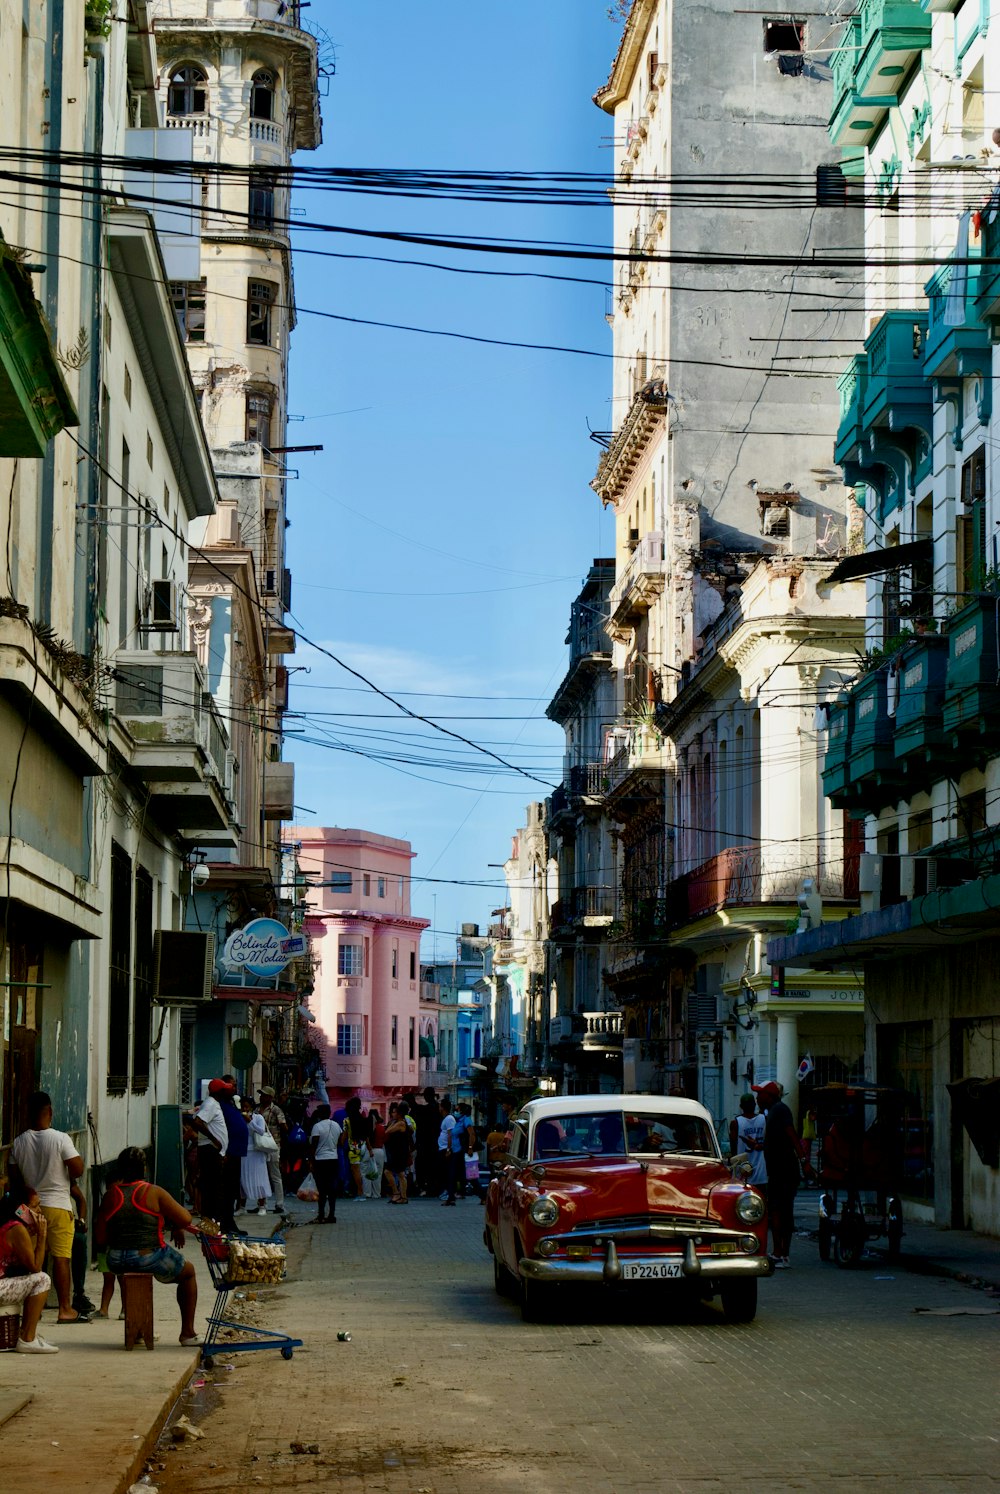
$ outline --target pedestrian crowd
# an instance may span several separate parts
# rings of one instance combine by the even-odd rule
[[[322,1082],[316,1096],[291,1093],[279,1104],[274,1087],[261,1086],[257,1099],[239,1096],[233,1075],[211,1079],[202,1103],[183,1117],[186,1205],[146,1177],[146,1152],[127,1146],[103,1174],[103,1196],[96,1203],[92,1243],[103,1282],[99,1307],[86,1294],[86,1274],[90,1264],[87,1199],[80,1185],[85,1165],[70,1136],[54,1127],[52,1098],[39,1091],[27,1103],[27,1125],[12,1144],[6,1190],[0,1198],[0,1315],[19,1319],[13,1351],[36,1355],[57,1353],[60,1347],[39,1332],[42,1313],[54,1289],[57,1304],[54,1322],[59,1328],[111,1316],[116,1282],[125,1274],[141,1273],[175,1286],[181,1322],[179,1340],[187,1348],[200,1343],[196,1330],[197,1284],[194,1266],[183,1254],[186,1235],[195,1233],[195,1219],[224,1235],[248,1236],[236,1221],[238,1213],[285,1216],[287,1194],[317,1204],[317,1223],[335,1223],[338,1198],[406,1205],[415,1197],[437,1198],[448,1208],[470,1193],[484,1201],[479,1140],[468,1103],[438,1097],[432,1089],[406,1094],[383,1114],[356,1095],[332,1111]],[[485,1158],[489,1167],[506,1147],[508,1131],[502,1120],[486,1135]]]

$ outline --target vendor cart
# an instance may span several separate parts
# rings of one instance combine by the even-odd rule
[[[232,1291],[277,1284],[284,1274],[284,1236],[279,1233],[266,1237],[199,1234],[199,1238],[217,1295],[203,1342],[202,1361],[205,1368],[211,1369],[217,1353],[238,1353],[264,1349],[279,1350],[284,1359],[291,1360],[295,1347],[302,1347],[303,1341],[279,1332],[251,1326],[225,1317],[227,1297]],[[223,1332],[239,1336],[221,1338]]]
[[[890,1261],[899,1257],[903,1230],[899,1187],[902,1175],[907,1097],[904,1091],[873,1085],[830,1085],[812,1091],[809,1102],[815,1107],[819,1149],[817,1173],[820,1189],[818,1231],[819,1254],[824,1261],[832,1258],[843,1268],[860,1265],[868,1240],[885,1238]]]

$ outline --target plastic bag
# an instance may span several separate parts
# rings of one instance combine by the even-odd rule
[[[478,1155],[470,1154],[465,1157],[465,1176],[468,1181],[478,1181],[480,1176],[480,1163]]]
[[[297,1190],[297,1197],[301,1200],[307,1202],[318,1202],[318,1191],[312,1173],[308,1172]]]

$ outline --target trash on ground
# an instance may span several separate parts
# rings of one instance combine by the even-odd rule
[[[352,1336],[350,1332],[346,1331],[341,1331],[337,1333],[337,1342],[352,1342]]]
[[[939,1307],[935,1308],[917,1307],[913,1309],[915,1314],[942,1316],[983,1316],[1000,1315],[1000,1307],[959,1307],[951,1308]]]
[[[291,1453],[298,1455],[315,1455],[319,1453],[319,1445],[315,1443],[305,1444],[301,1442],[292,1442],[289,1444]]]
[[[177,1443],[186,1440],[199,1440],[205,1438],[205,1433],[191,1422],[186,1416],[182,1415],[170,1429],[171,1436]]]
[[[897,1279],[892,1275],[877,1275],[873,1277],[873,1281],[894,1281]]]

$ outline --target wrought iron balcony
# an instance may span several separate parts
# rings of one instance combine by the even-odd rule
[[[624,1026],[622,1011],[577,1011],[551,1019],[549,1025],[549,1042],[551,1047],[576,1047],[586,1051],[621,1050]]]
[[[773,903],[786,904],[795,901],[807,872],[803,870],[801,851],[796,847],[772,846],[729,847],[668,885],[663,910],[663,921],[667,927],[678,927],[726,908],[757,907]],[[848,856],[846,864],[826,866],[812,878],[823,896],[838,899],[850,897],[856,884],[856,863]]]

